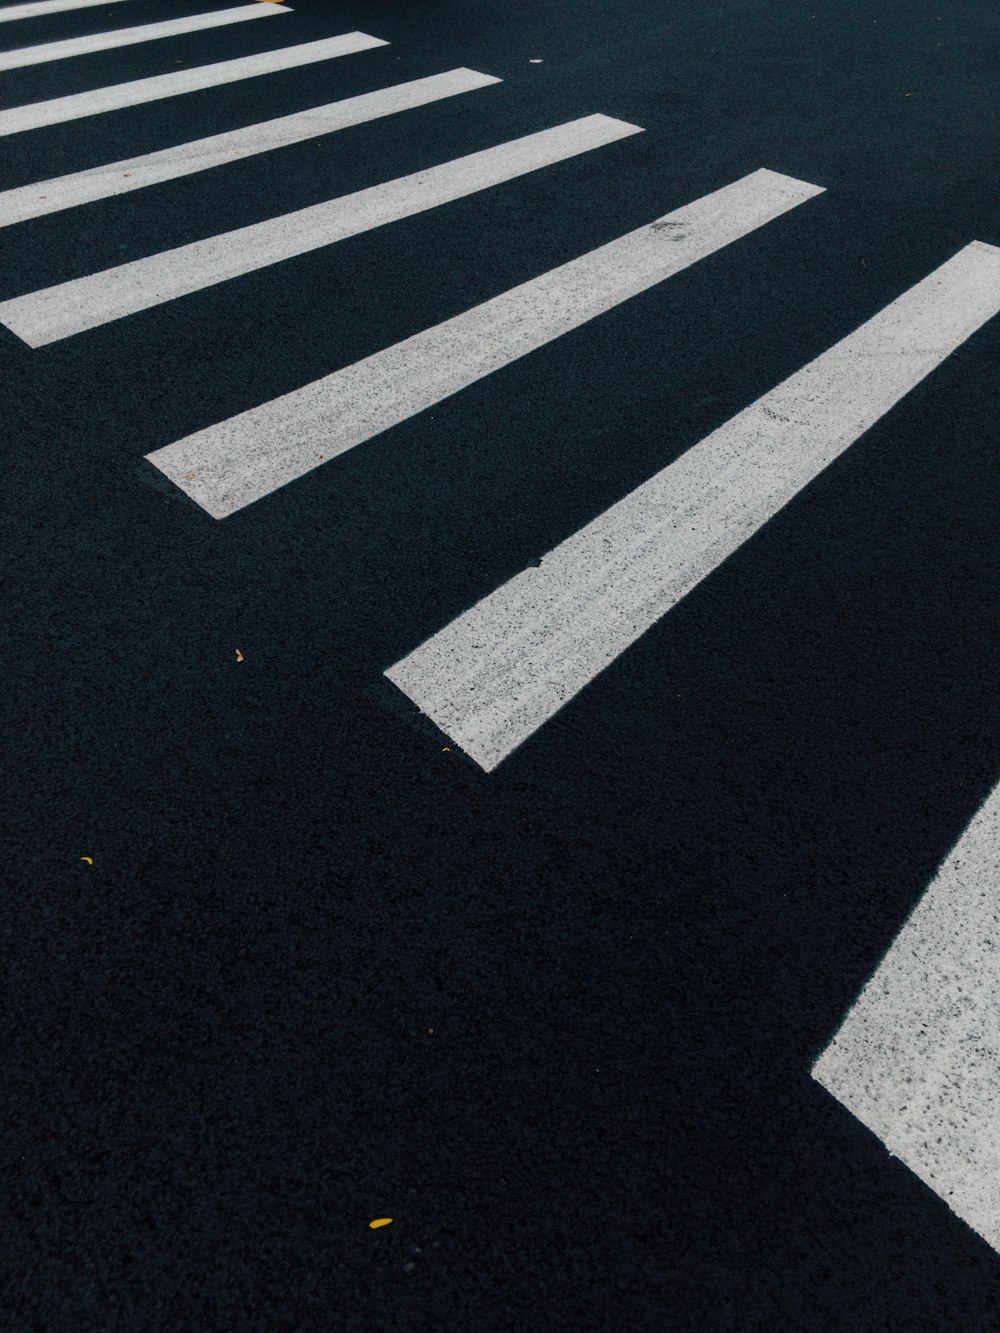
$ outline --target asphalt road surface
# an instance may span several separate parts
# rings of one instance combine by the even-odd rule
[[[3,387],[3,1073],[0,1328],[21,1331],[158,1330],[1000,1330],[1000,1056],[996,783],[1000,774],[1000,156],[996,132],[1000,18],[993,0],[551,0],[297,0],[293,7],[139,0],[70,7],[54,1],[0,9],[0,368]]]

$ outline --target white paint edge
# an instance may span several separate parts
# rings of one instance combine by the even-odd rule
[[[267,17],[273,14],[286,14],[294,11],[283,5],[256,1],[251,4],[107,32],[82,36],[0,52],[0,72],[109,50],[199,31]]]
[[[385,41],[357,31],[333,37],[260,53],[253,55],[136,80],[0,111],[0,137],[16,134],[168,98],[296,68],[388,45]]]
[[[836,345],[745,409],[543,558],[539,567],[521,572],[389,669],[386,676],[486,771],[494,769],[776,513],[988,319],[1000,311],[1000,248],[973,242]],[[196,451],[184,463],[197,466]]]
[[[455,393],[642,292],[824,191],[820,188],[763,169],[448,320],[291,393],[198,432],[146,456],[214,518],[225,517]]]
[[[812,1076],[985,1241],[1000,1253],[1000,785],[996,786],[969,825],[812,1071]]]
[[[393,86],[147,154],[0,192],[0,228],[154,185],[274,150],[501,82],[496,77],[461,68]]]

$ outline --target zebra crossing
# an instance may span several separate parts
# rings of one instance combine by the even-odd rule
[[[846,338],[744,410],[530,568],[497,590],[387,671],[386,675],[486,770],[490,772],[831,463],[983,323],[1000,312],[1000,248],[972,243]]]
[[[0,73],[33,65],[110,50],[151,41],[293,12],[277,3],[265,8],[256,0],[252,4],[144,25],[0,52]]]
[[[0,137],[11,135],[110,112],[283,71],[387,45],[383,40],[357,31],[317,41],[140,79],[84,92],[27,104],[0,111]]]
[[[155,451],[147,457],[217,519],[226,517],[317,467],[638,294],[821,192],[819,188],[763,170],[444,322],[293,393]]]
[[[1000,248],[973,238],[834,346],[775,386],[513,579],[497,588],[385,670],[385,678],[487,773],[492,773],[645,633],[1000,310]],[[230,518],[355,448],[636,297],[802,207],[820,208],[827,188],[761,167],[634,229],[350,365],[146,453],[146,461],[214,520]],[[644,128],[598,112],[287,213],[0,302],[0,322],[32,349],[40,349],[287,260],[590,152],[609,151]],[[383,87],[272,119],[0,191],[0,225],[5,228],[146,188],[503,83],[496,75],[462,67]],[[388,46],[380,37],[352,32],[20,106],[0,112],[0,135],[13,135]],[[288,6],[257,0],[252,4],[0,52],[2,72],[281,14],[295,14]],[[0,23],[91,6],[96,0],[41,0],[0,10]],[[830,1055],[817,1065],[816,1077],[864,1119],[843,1068]],[[996,1199],[992,1194],[965,1209],[979,1231],[997,1243],[984,1214]],[[873,1113],[866,1117],[885,1142],[893,1142],[893,1127]],[[916,1149],[903,1159],[938,1188]]]
[[[638,127],[603,116],[592,116],[339,198],[34,293],[0,304],[0,321],[33,348],[79,333],[159,304],[483,190],[638,132]]]
[[[0,192],[0,227],[155,185],[361,124],[498,83],[496,77],[461,68],[399,84],[242,128],[25,186]]]

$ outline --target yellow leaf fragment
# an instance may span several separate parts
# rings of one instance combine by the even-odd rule
[[[88,856],[82,856],[78,859],[92,865],[93,863],[93,858]]]
[[[370,1222],[369,1225],[370,1229],[377,1229],[385,1226],[391,1223],[394,1220],[391,1218],[377,1218]]]

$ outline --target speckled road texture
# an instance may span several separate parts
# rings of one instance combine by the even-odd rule
[[[989,873],[946,898],[955,929],[918,974],[948,1004],[932,973],[979,969],[936,1041],[902,928],[933,913],[952,853],[1000,776],[1000,318],[956,316],[960,335],[923,340],[909,366],[873,351],[875,378],[899,376],[902,395],[809,480],[807,451],[786,461],[803,483],[753,531],[760,479],[723,497],[748,531],[672,605],[617,654],[488,773],[384,674],[614,508],[966,250],[1000,245],[995,86],[1000,17],[990,0],[672,3],[667,0],[297,0],[279,22],[230,24],[7,70],[0,92],[4,192],[219,140],[232,159],[4,226],[0,303],[263,223],[598,115],[642,131],[32,349],[3,327],[3,912],[0,1330],[202,1331],[891,1330],[1000,1329],[1000,1254],[920,1176],[948,1161],[919,1102],[889,1111],[901,1066],[864,1073],[882,1023],[923,1075],[926,1110],[964,1039],[981,1058],[962,1095],[988,1102],[990,1052],[969,1015],[990,1005]],[[429,333],[763,170],[813,195],[615,302],[543,339],[531,319],[488,369],[439,349],[437,366],[339,414],[308,391],[359,365],[391,366],[393,348],[436,345]],[[272,456],[292,456],[297,436],[352,443],[214,517],[192,478],[167,475],[150,458],[283,400],[304,405],[302,418],[274,416]],[[134,0],[0,23],[2,51],[241,6]],[[499,81],[308,136],[300,114],[464,69]],[[287,145],[243,155],[228,135],[289,117]],[[961,1101],[950,1114],[953,1143],[982,1152]],[[847,1063],[818,1081],[838,1033]]]

